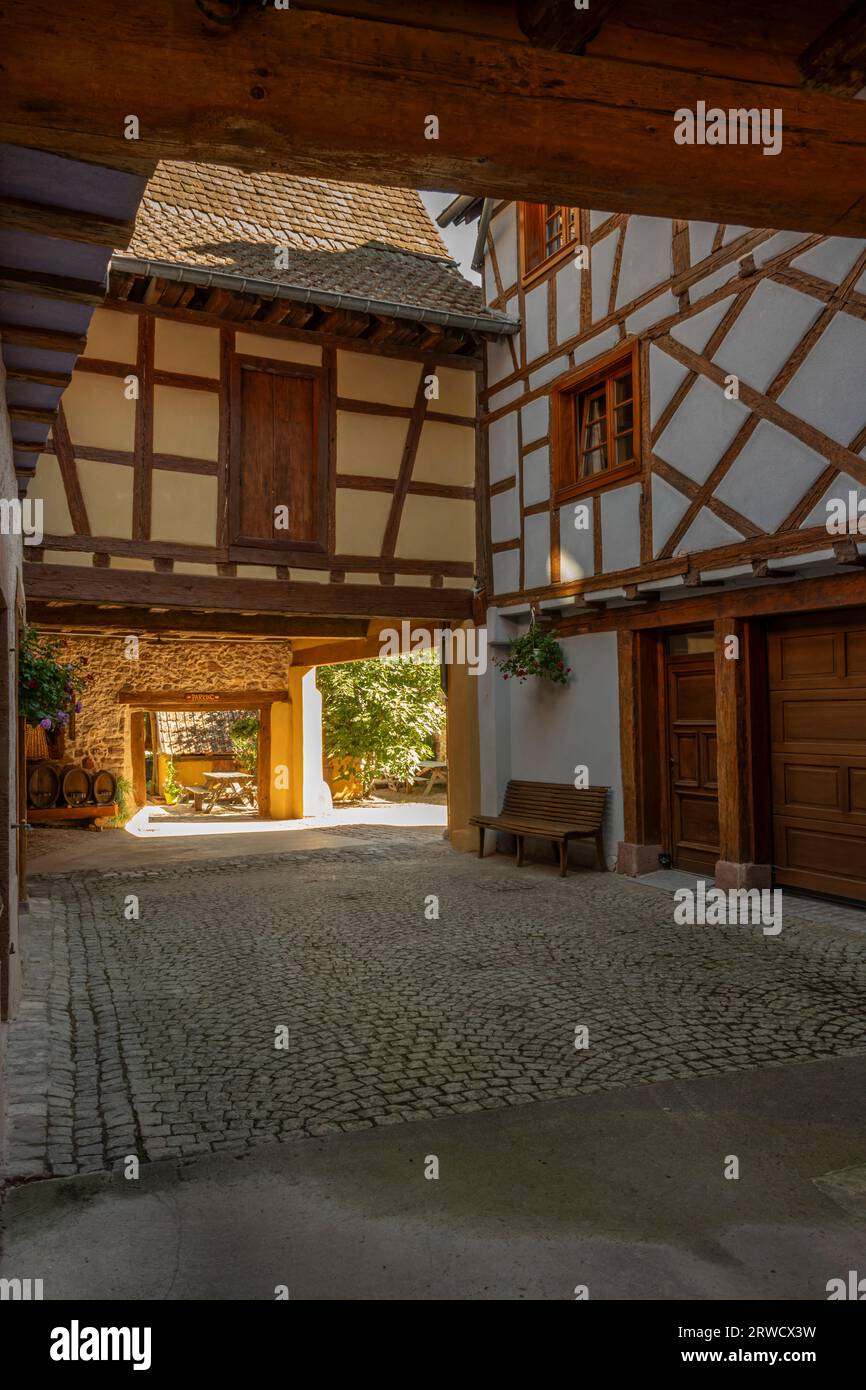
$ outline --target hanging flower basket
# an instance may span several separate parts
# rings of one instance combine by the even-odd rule
[[[531,676],[557,684],[566,685],[573,668],[566,666],[562,650],[557,640],[557,631],[539,628],[534,619],[527,633],[511,642],[507,658],[496,663],[505,679],[514,678],[523,683]]]
[[[86,663],[85,658],[78,662],[64,662],[61,655],[62,643],[58,638],[39,633],[35,627],[28,625],[23,635],[19,658],[19,711],[31,731],[48,736],[66,728],[74,714],[80,712],[82,703],[79,697],[84,689],[85,680],[82,668]]]

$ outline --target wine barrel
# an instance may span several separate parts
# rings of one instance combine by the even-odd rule
[[[115,800],[116,792],[116,778],[111,772],[103,769],[93,773],[91,795],[97,804],[109,804]]]
[[[45,809],[56,805],[60,794],[60,768],[58,764],[46,760],[31,765],[27,773],[27,797],[28,805],[40,809]]]
[[[89,801],[91,794],[91,778],[89,773],[79,765],[69,764],[63,767],[60,777],[60,787],[62,800],[69,806],[80,806]]]

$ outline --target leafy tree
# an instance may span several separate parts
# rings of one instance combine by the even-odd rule
[[[330,759],[342,761],[345,769],[361,781],[365,795],[375,779],[386,776],[406,781],[412,777],[420,761],[431,756],[433,740],[445,724],[445,703],[441,688],[439,664],[435,653],[429,651],[401,657],[377,659],[320,667],[317,678],[323,697],[323,718],[326,754]]]
[[[236,759],[242,771],[255,774],[257,770],[259,719],[254,715],[238,717],[229,727],[229,737]]]

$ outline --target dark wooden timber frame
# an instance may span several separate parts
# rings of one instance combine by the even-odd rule
[[[75,369],[88,374],[138,379],[134,451],[130,452],[74,444],[62,419],[44,450],[57,456],[76,535],[45,535],[42,549],[93,552],[95,566],[111,570],[111,557],[133,556],[152,559],[155,571],[171,575],[176,560],[217,564],[224,579],[234,563],[276,565],[279,571],[292,565],[330,572],[330,585],[293,584],[298,611],[426,617],[435,613],[412,601],[417,589],[394,586],[395,574],[423,574],[440,596],[433,604],[443,617],[472,615],[472,595],[442,588],[444,577],[472,577],[478,570],[478,559],[465,561],[407,560],[395,554],[405,497],[413,495],[475,500],[475,488],[413,480],[412,473],[424,419],[475,428],[478,419],[437,410],[424,392],[425,377],[442,365],[478,373],[481,365],[475,346],[471,355],[454,357],[392,345],[390,349],[333,334],[313,334],[280,324],[239,322],[236,330],[321,346],[322,363],[318,366],[234,351],[236,327],[207,312],[152,307],[120,299],[106,301],[106,309],[137,314],[139,325],[137,362],[120,362],[82,356]],[[238,536],[239,380],[245,369],[318,382],[319,533],[315,541]],[[150,540],[150,502],[154,469],[217,477],[217,545]],[[153,449],[154,390],[163,385],[219,395],[219,454],[216,460],[155,453]],[[410,425],[397,480],[336,472],[336,412],[405,418]],[[397,406],[336,397],[336,350],[371,352],[419,363],[419,385],[413,406]],[[133,538],[92,536],[74,464],[74,458],[114,463],[134,469]],[[380,554],[355,555],[334,553],[336,489],[340,488],[381,491],[394,495]],[[154,365],[154,317],[216,328],[220,335],[220,376],[209,377],[159,370]],[[389,600],[365,609],[354,585],[336,593],[347,571],[370,573],[371,582],[392,588]],[[183,589],[191,608],[212,606],[210,581],[203,577]],[[136,602],[119,569],[110,585],[124,602]],[[286,590],[278,600],[273,580],[261,580],[271,586],[269,609],[288,610]],[[40,552],[34,549],[27,555],[31,568],[40,562]],[[37,596],[52,597],[41,583],[30,590]],[[67,584],[55,597],[72,596]],[[83,577],[78,567],[71,580]]]
[[[582,16],[561,3],[431,5],[422,0],[383,5],[366,0],[298,0],[289,19],[271,6],[240,5],[234,24],[209,23],[196,5],[153,0],[144,9],[111,0],[90,0],[86,7],[48,0],[38,14],[51,43],[34,43],[34,9],[28,0],[7,0],[0,37],[7,67],[0,121],[0,140],[146,172],[160,157],[271,168],[328,179],[336,166],[347,179],[425,187],[466,188],[487,195],[604,208],[612,203],[651,215],[810,228],[856,237],[866,231],[866,203],[851,193],[860,187],[866,122],[862,104],[848,99],[863,82],[863,8],[854,5],[839,36],[841,4],[827,14],[808,0],[791,0],[771,13],[751,0],[729,0],[721,35],[717,0],[643,7],[629,24],[629,5],[595,4]],[[780,155],[766,159],[757,146],[674,144],[673,113],[708,97],[720,108],[785,109],[786,138]],[[140,139],[124,140],[124,119],[132,111],[140,117]],[[423,139],[425,117],[437,112],[440,138]],[[51,92],[50,110],[33,103],[33,91]],[[106,86],[106,70],[123,76]],[[394,72],[412,75],[395,85]]]

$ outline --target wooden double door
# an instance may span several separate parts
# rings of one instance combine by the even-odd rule
[[[781,622],[769,632],[769,668],[775,879],[779,884],[866,901],[866,614],[841,611],[836,619],[820,615]]]
[[[669,794],[672,860],[675,867],[693,872],[713,874],[719,855],[719,803],[717,773],[717,754],[715,666],[712,650],[678,653],[675,648],[666,652],[667,735],[666,739],[669,773]],[[711,646],[711,640],[694,642],[697,647]]]

